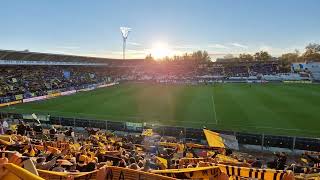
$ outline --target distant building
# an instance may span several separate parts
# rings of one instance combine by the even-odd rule
[[[307,62],[305,63],[293,63],[291,66],[291,71],[294,72],[309,72],[311,75],[313,79],[313,80],[320,81],[320,62]]]

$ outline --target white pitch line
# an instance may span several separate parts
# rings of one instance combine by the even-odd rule
[[[216,111],[214,100],[213,94],[211,97],[213,108],[214,116],[216,123],[214,124],[218,124],[218,121]]]
[[[259,129],[272,129],[289,131],[304,132],[305,130],[300,129],[286,128],[282,128],[266,126],[260,126],[236,125],[232,125],[232,127],[248,128]],[[131,119],[135,119],[139,118],[139,120],[144,121],[145,121],[142,117],[138,116],[126,116],[122,117],[118,116],[112,116],[108,115],[105,117],[101,117],[104,118],[103,120],[107,120],[109,118],[111,118],[110,121],[119,122],[119,121],[111,119],[114,117],[115,118]],[[101,114],[94,114],[88,113],[90,114],[84,113],[65,112],[49,110],[36,110],[35,113],[46,113],[50,112],[75,114],[92,115],[97,115],[101,116]],[[177,122],[177,120],[166,120],[166,122]],[[23,108],[18,108],[14,107],[15,110],[26,110]],[[160,122],[163,120],[161,119],[152,119],[155,121]],[[199,124],[201,123],[193,122],[189,122],[187,123],[194,124]],[[207,123],[206,121],[206,124],[217,124],[218,122],[216,118],[216,123]],[[317,133],[319,131],[310,131],[309,129],[309,132],[313,133]],[[89,117],[79,117],[79,119],[83,118],[85,119]],[[65,117],[68,118],[75,118],[73,117]],[[154,122],[149,122],[154,124],[156,123]],[[212,101],[213,99],[213,95],[212,97]],[[213,102],[214,105],[214,101],[211,102]],[[103,119],[98,119],[101,120]],[[104,114],[103,116],[105,116]],[[107,119],[105,119],[106,117]],[[93,118],[92,120],[94,120]],[[129,119],[128,121],[130,121]],[[240,130],[239,132],[241,132]],[[150,121],[150,118],[149,119]]]

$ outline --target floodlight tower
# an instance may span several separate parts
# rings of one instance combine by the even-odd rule
[[[125,55],[126,41],[130,31],[131,31],[131,28],[125,27],[120,27],[120,29],[123,39],[123,60],[125,60]]]

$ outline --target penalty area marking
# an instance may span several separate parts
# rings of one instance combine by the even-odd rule
[[[213,112],[215,120],[215,124],[218,124],[218,121],[216,111],[214,100],[214,98],[212,94],[211,99],[213,107]]]

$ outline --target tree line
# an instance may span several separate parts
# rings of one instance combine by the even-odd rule
[[[232,55],[227,55],[223,58],[218,60],[219,61],[228,61],[241,62],[264,61],[277,60],[281,61],[280,63],[284,66],[290,66],[291,63],[299,62],[312,61],[320,62],[320,44],[314,43],[309,43],[305,48],[305,52],[301,53],[297,50],[293,52],[282,54],[280,57],[276,58],[271,56],[267,51],[263,51],[257,52],[253,54],[243,53],[236,57]],[[191,60],[204,62],[208,61],[212,61],[207,51],[195,51],[197,52],[190,53],[186,53],[180,56],[176,55],[172,57],[165,57],[160,60],[167,61],[172,61]],[[148,60],[155,60],[150,53],[149,55],[147,55],[145,59]]]
[[[211,61],[211,57],[209,55],[207,51],[199,51],[201,50],[190,53],[186,53],[180,56],[179,55],[175,55],[171,57],[169,57],[167,56],[159,60],[164,61],[176,61],[189,60],[205,62]],[[145,59],[148,60],[155,60],[152,56],[152,54],[148,54]]]

